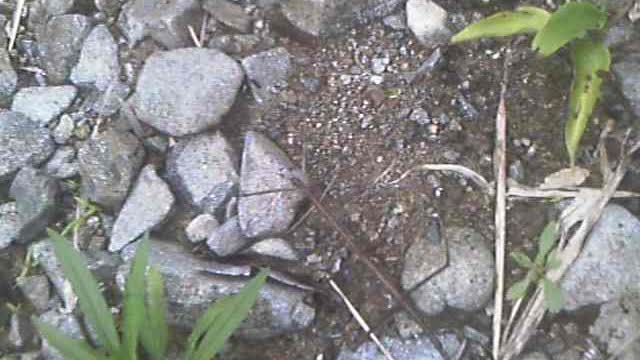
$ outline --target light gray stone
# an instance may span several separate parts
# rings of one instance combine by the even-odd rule
[[[404,340],[388,337],[381,340],[383,344],[396,360],[443,360],[442,356],[436,349],[430,340],[425,336]],[[338,356],[336,360],[384,360],[385,356],[373,342],[366,342],[354,351],[347,349],[343,349]],[[438,336],[448,356],[453,357],[459,347],[459,343],[454,335],[447,334]]]
[[[261,240],[250,247],[245,253],[273,257],[291,261],[295,261],[300,259],[299,255],[291,245],[286,240],[278,238],[271,238],[269,239]]]
[[[84,42],[77,65],[73,68],[70,78],[73,83],[79,86],[84,86],[93,85],[99,90],[106,90],[113,83],[117,82],[120,74],[120,67],[118,57],[118,48],[116,43],[108,28],[104,25],[98,25],[93,29]]]
[[[0,48],[0,102],[2,103],[9,102],[11,95],[15,92],[17,84],[17,74],[12,65],[7,50],[3,48]]]
[[[637,337],[638,333],[638,324],[640,324],[640,298],[637,290],[627,292],[620,298],[604,304],[601,306],[599,315],[592,327],[590,329],[590,333],[601,343],[605,345],[605,349],[609,354],[613,354],[621,350],[623,346]],[[617,358],[621,360],[635,360],[640,358],[640,343],[635,341],[627,347],[625,352]]]
[[[287,87],[288,79],[291,72],[291,56],[285,48],[281,47],[255,54],[247,57],[242,60],[242,65],[249,80],[252,91],[257,102],[261,103],[269,101],[277,93],[281,90]]]
[[[13,100],[11,108],[12,111],[23,113],[33,120],[37,122],[42,126],[46,126],[66,110],[73,102],[77,95],[77,89],[73,86],[66,85],[62,86],[38,87],[28,87],[20,89],[16,94]]]
[[[636,116],[640,116],[640,53],[631,53],[623,56],[612,65],[612,69],[626,99],[629,103]]]
[[[84,339],[82,327],[80,323],[74,314],[62,313],[55,309],[53,309],[39,316],[39,320],[59,330],[67,336],[76,340],[82,340]],[[43,339],[41,354],[45,360],[65,360],[65,358],[52,346],[45,340]]]
[[[208,247],[218,256],[223,257],[235,254],[242,249],[247,246],[250,242],[243,234],[239,225],[237,216],[227,220],[225,223],[218,227],[208,236],[207,243]]]
[[[14,202],[8,202],[0,205],[0,250],[6,248],[18,239],[20,230],[20,223],[17,212],[16,203]]]
[[[19,171],[11,185],[10,192],[10,196],[16,200],[16,208],[20,227],[18,241],[21,243],[27,243],[45,231],[49,222],[54,216],[60,191],[59,185],[56,180],[46,175],[43,171],[35,169],[31,167],[24,167]]]
[[[447,27],[447,19],[448,15],[446,11],[434,1],[428,0],[407,0],[406,7],[407,25],[411,30],[415,36],[423,45],[431,47],[441,44],[446,43],[452,34]]]
[[[188,225],[185,230],[187,238],[193,243],[201,242],[206,240],[213,231],[220,226],[220,225],[216,218],[212,215],[205,213],[199,215],[191,221]]]
[[[79,172],[79,165],[76,159],[76,149],[70,146],[63,146],[58,148],[45,167],[46,174],[57,179],[67,179],[76,176]]]
[[[58,123],[54,129],[52,134],[54,141],[58,144],[66,144],[73,135],[75,127],[75,123],[72,117],[64,113],[60,118]]]
[[[250,32],[252,23],[251,18],[241,5],[236,4],[227,0],[204,0],[203,7],[207,12],[213,16],[213,18],[227,26],[244,33]]]

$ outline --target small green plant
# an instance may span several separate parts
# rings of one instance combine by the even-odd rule
[[[603,80],[602,73],[609,71],[611,60],[610,53],[599,32],[607,26],[607,12],[592,3],[571,1],[561,6],[552,14],[538,7],[521,7],[513,11],[500,12],[470,25],[452,38],[453,44],[481,38],[510,36],[520,34],[535,34],[532,43],[532,48],[543,56],[550,56],[566,45],[570,45],[574,71],[574,76],[569,105],[570,114],[565,126],[565,142],[571,165],[574,166],[582,137],[600,97]]]
[[[563,296],[560,288],[546,277],[546,272],[559,266],[559,262],[554,256],[552,250],[556,242],[558,231],[558,222],[551,222],[546,226],[541,235],[539,240],[538,251],[534,260],[532,260],[525,254],[521,252],[513,252],[510,254],[514,261],[521,267],[527,270],[527,274],[523,280],[518,281],[511,286],[508,291],[508,297],[512,300],[517,300],[525,297],[529,288],[533,285],[542,284],[547,309],[552,312],[557,312],[562,308],[563,302]]]
[[[169,342],[169,328],[166,320],[167,304],[163,280],[158,270],[151,268],[147,271],[150,247],[147,234],[139,245],[125,287],[120,336],[108,306],[99,289],[98,283],[87,268],[85,260],[79,252],[73,248],[66,238],[54,231],[49,230],[49,236],[53,244],[55,253],[78,298],[80,309],[95,332],[100,347],[94,349],[89,343],[72,339],[48,324],[35,320],[35,325],[42,336],[68,360],[133,360],[142,359],[165,360]],[[222,349],[225,343],[246,317],[257,299],[268,275],[267,270],[263,270],[237,294],[225,298],[212,305],[208,310],[197,322],[193,331],[189,336],[183,360],[210,360]],[[143,351],[138,347],[141,342]]]

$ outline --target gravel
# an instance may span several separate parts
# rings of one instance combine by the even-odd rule
[[[68,109],[75,99],[77,95],[77,89],[73,86],[65,85],[63,86],[39,87],[28,87],[20,89],[16,94],[12,103],[11,110],[15,112],[19,112],[24,114],[34,121],[38,122],[42,126],[46,126]]]
[[[117,82],[120,74],[120,66],[118,58],[118,48],[116,43],[108,28],[104,25],[98,25],[93,29],[84,42],[77,65],[73,68],[70,78],[73,83],[79,86],[84,86],[93,85],[99,90],[106,90],[113,83]]]
[[[288,78],[292,69],[291,56],[285,48],[281,47],[255,54],[247,57],[242,60],[242,64],[250,84],[254,97],[258,103],[269,102],[279,91],[287,86]]]
[[[406,4],[407,25],[418,40],[424,45],[430,47],[446,43],[451,35],[451,31],[447,27],[447,11],[440,6],[436,2],[429,0],[408,0]]]

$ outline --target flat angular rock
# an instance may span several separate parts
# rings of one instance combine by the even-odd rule
[[[109,209],[114,210],[120,207],[126,197],[130,187],[137,175],[142,163],[144,155],[144,150],[140,141],[133,134],[117,132],[111,128],[87,141],[80,147],[78,154],[83,190],[89,199]]]
[[[282,47],[277,48],[255,54],[247,57],[242,60],[242,65],[250,81],[250,85],[257,102],[261,103],[269,100],[282,89],[286,88],[289,75],[291,71],[291,57],[288,51]]]
[[[174,197],[170,190],[168,185],[157,175],[153,165],[148,165],[143,168],[131,192],[123,206],[114,225],[109,247],[109,251],[119,251],[126,245],[141,236],[146,232],[152,230],[154,227],[163,222],[172,209],[174,204]]]
[[[188,48],[155,53],[148,58],[140,74],[132,104],[136,113],[140,120],[167,134],[174,136],[181,136],[198,133],[217,125],[232,106],[244,76],[238,63],[223,53],[214,49]]]
[[[84,42],[77,65],[73,68],[70,78],[73,83],[79,86],[84,86],[93,85],[99,90],[106,90],[113,83],[117,82],[120,74],[120,67],[118,57],[118,48],[116,43],[108,28],[104,25],[98,25],[93,29]]]
[[[286,240],[278,238],[272,238],[259,241],[246,250],[246,253],[283,259],[284,260],[294,261],[299,260],[299,256],[293,247]]]
[[[63,113],[73,102],[77,95],[77,89],[73,86],[65,85],[63,86],[37,87],[28,87],[20,89],[14,97],[11,109],[12,111],[22,113],[26,115],[31,119],[37,122],[42,126],[46,126],[53,120]]]
[[[149,36],[167,48],[171,49],[194,45],[187,29],[190,25],[198,32],[201,26],[203,13],[198,0],[171,0],[163,1],[131,0],[123,8],[118,21],[118,25],[128,40],[129,46],[133,47],[145,37]]]
[[[406,4],[407,24],[418,40],[424,45],[432,47],[447,42],[452,32],[447,28],[447,11],[445,10],[435,2],[430,0],[408,0]]]
[[[302,172],[296,168],[286,154],[264,135],[251,131],[246,134],[242,162],[240,184],[240,193],[246,195],[239,198],[238,209],[240,225],[246,237],[259,237],[275,235],[284,232],[294,219],[298,208],[305,197],[303,190],[282,191],[268,192],[272,190],[297,189],[305,184],[306,180]]]
[[[213,231],[220,226],[220,225],[216,218],[212,215],[205,213],[199,215],[191,221],[185,230],[186,235],[189,240],[193,243],[197,243],[206,240]]]
[[[55,150],[55,146],[51,138],[47,129],[41,128],[37,122],[33,121],[22,114],[9,111],[0,112],[0,182],[6,181],[23,166],[36,166],[45,161]]]
[[[208,213],[213,214],[221,210],[228,199],[236,192],[239,179],[238,172],[238,160],[234,150],[228,142],[219,132],[214,133],[207,133],[188,138],[182,139],[172,148],[167,158],[167,168],[168,178],[173,187],[177,190],[179,195],[189,203],[199,209]]]
[[[0,205],[0,250],[6,248],[19,238],[20,227],[20,223],[15,202],[8,202]]]
[[[169,306],[169,322],[189,330],[211,304],[225,296],[237,293],[249,280],[250,268],[245,266],[233,266],[200,259],[177,244],[152,240],[149,265],[158,269],[162,274],[165,281]],[[254,338],[264,338],[302,329],[310,325],[315,316],[315,309],[304,302],[307,292],[273,283],[267,283],[262,290],[259,299],[248,317],[235,335]],[[122,290],[138,243],[135,243],[124,248],[121,254],[126,264],[120,268],[117,281]]]
[[[441,355],[426,335],[421,337],[404,340],[393,338],[385,338],[381,340],[383,344],[396,360],[444,360]],[[343,349],[338,356],[336,360],[384,360],[385,356],[380,351],[374,342],[366,342],[354,351],[347,349]],[[460,345],[456,339],[455,335],[439,335],[438,337],[447,353],[450,358],[454,357]]]
[[[211,250],[218,256],[223,257],[235,254],[240,250],[248,245],[250,242],[243,234],[240,228],[237,216],[236,216],[229,219],[223,224],[211,232],[207,240],[207,244],[210,250]]]
[[[636,116],[640,116],[640,53],[632,53],[621,57],[621,59],[612,65],[612,69],[626,99],[629,103]]]
[[[44,168],[47,175],[57,179],[67,179],[77,175],[79,172],[79,165],[76,158],[76,150],[71,146],[62,146],[56,150],[56,151]]]
[[[0,52],[0,102],[4,103],[9,101],[12,94],[15,92],[17,84],[17,74],[12,65],[7,50],[1,47]]]

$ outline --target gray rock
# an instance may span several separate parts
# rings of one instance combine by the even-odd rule
[[[237,293],[247,283],[250,268],[246,266],[233,266],[199,259],[189,251],[173,243],[151,241],[149,264],[160,271],[165,281],[169,306],[169,322],[188,329],[193,327],[196,321],[210,305],[225,296]],[[269,283],[262,289],[260,297],[248,318],[243,323],[236,335],[255,338],[263,338],[302,329],[310,325],[315,316],[315,309],[304,302],[307,292],[274,283]],[[117,278],[118,284],[122,290],[135,251],[136,243],[124,248],[121,254],[127,265],[121,267]]]
[[[245,253],[278,258],[291,261],[295,261],[300,259],[299,255],[291,245],[286,240],[278,238],[273,238],[260,241],[251,246]]]
[[[166,153],[169,147],[169,140],[165,136],[161,135],[157,135],[144,139],[144,145],[150,150],[157,153],[162,154]]]
[[[174,197],[170,190],[168,185],[157,175],[153,165],[147,165],[141,171],[136,183],[121,210],[114,225],[109,247],[110,252],[118,251],[126,245],[163,222],[172,209],[174,204]]]
[[[251,131],[246,134],[242,162],[240,185],[241,195],[238,204],[239,221],[244,234],[248,237],[259,237],[275,235],[284,232],[294,219],[298,207],[305,197],[303,190],[277,191],[284,189],[296,189],[307,182],[304,175],[300,170],[296,168],[286,154],[264,135]]]
[[[60,312],[57,310],[53,309],[39,316],[39,320],[59,330],[67,336],[76,340],[82,340],[84,339],[82,327],[77,318],[72,314]],[[43,339],[41,354],[45,360],[65,360],[65,358],[52,346],[45,340]]]
[[[74,86],[67,85],[63,86],[39,87],[29,87],[20,89],[16,94],[12,102],[11,111],[20,112],[37,122],[42,126],[46,126],[63,112],[70,106],[77,95],[77,90]]]
[[[167,171],[169,181],[182,197],[192,205],[203,211],[214,214],[224,208],[226,201],[233,195],[236,190],[239,179],[238,172],[238,159],[232,147],[219,132],[203,134],[180,140],[171,150],[167,159]]]
[[[441,7],[433,1],[429,0],[408,0],[406,4],[407,25],[416,37],[423,45],[431,47],[442,44],[447,42],[451,35],[451,31],[447,27],[447,12]]]
[[[72,69],[70,80],[75,84],[79,86],[85,86],[92,85],[101,90],[105,90],[113,83],[118,81],[120,70],[117,45],[107,26],[103,25],[98,25],[93,29],[84,42],[77,65]]]
[[[120,0],[94,0],[95,5],[98,10],[102,12],[111,17],[117,15],[120,10],[122,5]]]
[[[190,25],[198,32],[201,25],[203,16],[198,0],[171,0],[163,1],[131,0],[124,6],[118,20],[118,25],[129,42],[129,46],[133,47],[145,37],[149,36],[164,46],[170,49],[189,46],[193,43],[187,30]]]
[[[255,52],[259,48],[268,48],[275,41],[271,38],[267,38],[252,34],[222,34],[224,35],[215,36],[210,39],[207,44],[207,48],[213,48],[218,49],[227,54],[232,55],[250,54]]]
[[[39,313],[46,311],[48,309],[50,296],[50,286],[47,277],[43,275],[34,275],[31,276],[20,278],[17,284],[22,293]]]
[[[0,48],[0,102],[3,103],[8,102],[10,99],[12,94],[15,92],[17,84],[17,74],[12,65],[7,50],[3,48]]]
[[[89,104],[88,110],[95,113],[100,116],[105,117],[109,117],[118,112],[125,102],[131,91],[129,86],[120,82],[113,82],[103,91],[96,91],[92,92],[92,96],[88,99]]]
[[[82,15],[74,14],[72,15],[61,15],[52,17],[48,22],[39,39],[39,50],[42,60],[43,67],[47,74],[47,77],[51,83],[56,84],[64,83],[68,77],[72,67],[76,63],[83,43],[91,29],[91,23],[89,18]]]
[[[119,208],[125,199],[131,185],[141,167],[144,155],[144,149],[136,137],[129,133],[122,133],[109,129],[84,143],[78,152],[78,157],[84,193],[93,201],[112,210]]]
[[[204,213],[206,214],[200,214],[189,223],[185,230],[187,238],[193,243],[197,243],[206,240],[213,231],[220,226],[219,222],[217,220],[214,216]]]
[[[36,0],[30,3],[28,14],[28,26],[34,33],[38,35],[42,33],[46,25],[47,20],[52,16],[66,14],[71,10],[74,4],[75,0]]]
[[[640,300],[637,291],[628,291],[622,298],[606,303],[601,306],[599,315],[592,327],[590,328],[590,332],[600,343],[605,344],[606,351],[610,354],[614,354],[621,350],[623,346],[637,337],[638,331],[638,324],[640,324]],[[640,343],[635,341],[628,346],[626,351],[617,358],[621,360],[634,360],[640,358]]]
[[[213,18],[227,26],[244,33],[250,32],[252,23],[251,17],[245,12],[243,7],[227,0],[204,0],[203,7],[207,12],[213,16]]]
[[[73,135],[75,127],[75,123],[72,117],[64,113],[60,118],[60,119],[53,131],[52,134],[54,141],[58,144],[66,144]]]
[[[393,338],[385,338],[381,340],[383,344],[396,360],[443,360],[443,358],[426,336],[404,340]],[[384,360],[385,357],[373,342],[366,342],[359,347],[355,352],[348,349],[343,349],[338,356],[336,360]],[[459,346],[459,343],[454,335],[438,335],[448,356],[453,358]]]
[[[257,102],[261,103],[270,100],[275,94],[287,86],[288,78],[291,72],[291,56],[285,48],[281,47],[255,54],[247,57],[242,60],[242,65],[249,80],[252,91]]]
[[[47,175],[57,179],[67,179],[78,175],[79,171],[79,165],[76,159],[76,149],[70,146],[63,146],[58,148],[46,165],[45,170]]]
[[[55,149],[54,143],[50,137],[48,130],[40,127],[38,123],[33,121],[22,114],[8,111],[0,112],[0,182],[6,181],[22,167],[27,166],[36,166],[45,161]]]
[[[640,116],[640,54],[631,54],[621,57],[621,59],[613,64],[612,68],[618,82],[626,99],[629,103],[636,116]]]
[[[227,220],[225,223],[218,227],[208,236],[207,243],[208,247],[218,256],[222,257],[232,255],[236,253],[248,245],[250,242],[243,234],[240,227],[237,216]]]
[[[587,305],[599,304],[619,298],[627,288],[640,283],[640,221],[623,207],[615,205],[609,205],[587,239],[581,253],[565,275],[560,285],[565,299],[564,310],[574,310]]]
[[[169,135],[176,136],[199,133],[220,123],[222,116],[228,112],[234,101],[243,79],[243,73],[237,62],[220,51],[212,49],[188,48],[155,53],[148,58],[140,74],[132,104],[140,120]]]
[[[10,324],[8,339],[11,345],[16,348],[19,349],[25,348],[33,343],[35,339],[35,330],[29,317],[25,314],[18,312],[11,315]]]
[[[405,30],[407,27],[406,21],[405,23],[406,15],[404,14],[395,14],[387,16],[383,19],[383,24],[388,27],[394,30]]]
[[[18,241],[22,243],[26,243],[32,240],[37,236],[44,232],[49,222],[53,217],[55,213],[57,202],[60,192],[59,186],[56,180],[46,175],[43,171],[35,169],[31,167],[24,167],[19,171],[11,185],[10,192],[10,196],[16,200],[16,208],[20,227]]]
[[[17,212],[16,204],[14,201],[0,205],[0,250],[8,247],[12,243],[18,239],[20,230],[20,223]]]
[[[539,352],[531,352],[533,353],[528,353],[517,359],[521,360],[549,360],[549,358],[546,354]]]
[[[494,275],[494,262],[492,254],[481,235],[468,228],[447,228],[445,235],[448,239],[449,251],[449,265],[443,270],[411,293],[412,298],[420,310],[430,315],[435,315],[441,312],[448,306],[467,311],[472,311],[480,309],[490,300],[493,293]],[[429,275],[442,264],[443,254],[442,243],[436,243],[422,235],[410,246],[406,253],[402,278],[402,287],[406,290],[411,289]]]

